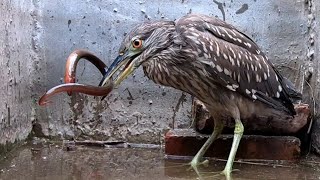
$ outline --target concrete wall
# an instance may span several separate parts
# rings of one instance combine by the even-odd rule
[[[312,49],[314,53],[312,59],[312,63],[311,67],[313,67],[313,71],[314,70],[310,79],[310,83],[312,88],[313,89],[309,88],[309,94],[311,94],[311,97],[310,97],[312,101],[309,103],[314,104],[314,106],[315,116],[313,120],[312,136],[312,146],[313,150],[319,154],[320,154],[320,121],[319,117],[320,111],[320,102],[319,104],[320,96],[320,40],[319,42],[320,34],[320,26],[319,22],[320,14],[320,1],[311,1],[311,7],[309,7],[309,20],[310,24],[309,33],[309,45],[312,52]]]
[[[10,76],[3,72],[0,86],[7,91],[2,93],[2,99],[7,100],[11,110],[10,115],[16,117],[16,124],[27,133],[13,135],[8,138],[0,138],[2,145],[6,140],[11,141],[26,136],[30,130],[31,117],[35,116],[33,120],[34,134],[38,136],[43,136],[85,139],[90,138],[108,140],[127,140],[132,142],[159,143],[165,130],[174,127],[188,127],[190,120],[191,97],[171,88],[167,88],[156,85],[145,77],[141,69],[134,76],[129,78],[104,101],[83,95],[74,95],[70,98],[66,95],[60,95],[54,98],[52,104],[46,107],[38,107],[32,102],[50,88],[62,83],[65,61],[68,55],[77,48],[83,48],[92,51],[108,64],[115,58],[122,39],[130,30],[136,24],[143,21],[159,19],[167,19],[174,20],[188,13],[201,13],[219,17],[236,26],[255,40],[281,71],[293,81],[300,90],[305,89],[304,81],[308,67],[315,58],[311,59],[307,55],[311,46],[309,42],[310,33],[308,29],[308,2],[298,0],[290,2],[282,0],[260,1],[252,0],[232,1],[198,0],[192,1],[184,0],[180,1],[176,0],[150,1],[141,0],[125,1],[100,1],[96,0],[80,1],[76,0],[64,1],[20,1],[16,0],[17,3],[7,3],[14,11],[6,10],[6,5],[1,5],[5,16],[1,21],[1,28],[7,28],[9,40],[1,49],[2,67],[14,74]],[[90,64],[81,62],[78,71],[79,82],[97,85],[102,75]],[[7,118],[1,124],[1,133],[9,132]],[[4,102],[1,107],[2,117],[7,117],[8,109]],[[19,78],[18,85],[10,86],[10,77]],[[22,70],[19,75],[16,67],[19,61]],[[15,98],[18,94],[19,86],[21,99]],[[6,56],[6,52],[11,52],[16,55]],[[0,39],[8,39],[5,35],[1,34]],[[15,18],[11,24],[9,15]],[[18,48],[19,42],[23,43],[23,47]],[[12,92],[11,96],[7,96],[6,92]],[[20,28],[11,25],[18,23]],[[17,113],[23,111],[23,116]],[[22,7],[29,7],[25,11]]]
[[[0,7],[0,65],[1,69],[0,78],[0,96],[1,100],[0,107],[0,154],[5,151],[7,147],[15,142],[23,141],[29,134],[32,128],[32,122],[35,116],[35,110],[32,108],[36,101],[37,96],[33,92],[33,83],[38,80],[34,78],[34,74],[37,73],[39,60],[36,55],[37,51],[37,36],[35,32],[36,24],[35,17],[37,13],[37,9],[31,1],[21,0],[23,1],[2,1]],[[2,146],[7,144],[8,146]]]

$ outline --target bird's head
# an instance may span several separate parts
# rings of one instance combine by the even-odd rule
[[[118,86],[121,82],[131,74],[142,64],[147,61],[154,56],[160,51],[166,48],[171,42],[173,34],[174,28],[174,22],[170,21],[157,21],[159,22],[144,23],[134,28],[123,40],[119,50],[119,54],[109,67],[105,75],[101,81],[99,85],[104,86],[109,82],[114,79],[114,86]]]

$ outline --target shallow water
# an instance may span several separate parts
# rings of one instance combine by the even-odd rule
[[[76,146],[76,150],[68,151],[64,150],[60,145],[51,144],[46,146],[32,145],[28,145],[18,149],[13,153],[9,153],[5,158],[1,157],[0,168],[0,179],[6,180],[17,179],[29,180],[33,179],[40,180],[61,180],[70,179],[99,180],[101,179],[120,180],[149,179],[160,180],[199,179],[195,172],[189,169],[187,163],[191,160],[172,160],[166,159],[162,149],[152,148],[154,149],[138,148],[97,148],[80,146]],[[318,158],[307,158],[298,163],[290,164],[276,164],[272,165],[264,163],[257,165],[239,163],[235,163],[234,168],[240,170],[233,173],[233,179],[300,179],[320,179],[320,163]],[[200,168],[202,179],[224,179],[224,177],[216,173],[220,171],[224,168],[225,162],[211,159],[208,167],[201,166]]]

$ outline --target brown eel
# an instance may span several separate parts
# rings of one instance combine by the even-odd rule
[[[107,86],[101,86],[103,87],[87,85],[83,84],[75,83],[68,83],[66,84],[62,84],[54,87],[47,91],[39,100],[39,105],[42,106],[43,106],[49,103],[48,98],[58,93],[63,92],[76,92],[83,93],[88,95],[99,96],[106,96],[111,92],[113,88],[113,84],[111,83]]]
[[[70,54],[68,58],[67,59],[65,70],[64,81],[66,83],[75,83],[76,81],[76,68],[79,61],[79,60],[83,58],[87,60],[97,67],[103,76],[106,74],[106,66],[104,62],[90,52],[86,50],[81,50],[83,49],[79,50],[76,50]],[[71,95],[71,91],[68,91],[68,95]]]
[[[64,80],[65,84],[62,84],[54,87],[47,91],[39,100],[39,105],[41,106],[45,105],[49,103],[48,98],[58,93],[65,92],[67,92],[69,96],[70,94],[71,96],[71,92],[77,92],[95,96],[106,96],[112,91],[113,87],[113,83],[110,82],[107,86],[102,87],[98,86],[94,86],[76,83],[76,68],[78,63],[81,58],[83,58],[87,60],[97,67],[103,76],[106,74],[106,66],[102,60],[101,60],[90,52],[85,50],[76,50],[70,54],[67,60],[66,65]]]

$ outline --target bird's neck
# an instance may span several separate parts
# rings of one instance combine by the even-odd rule
[[[157,84],[159,84],[175,88],[202,99],[201,94],[198,86],[202,86],[192,80],[197,79],[196,75],[191,71],[193,66],[190,61],[186,61],[183,59],[179,59],[179,57],[174,57],[171,52],[170,48],[168,48],[157,55],[157,56],[150,59],[142,64],[144,72],[146,76]],[[175,49],[174,52],[178,52]]]

